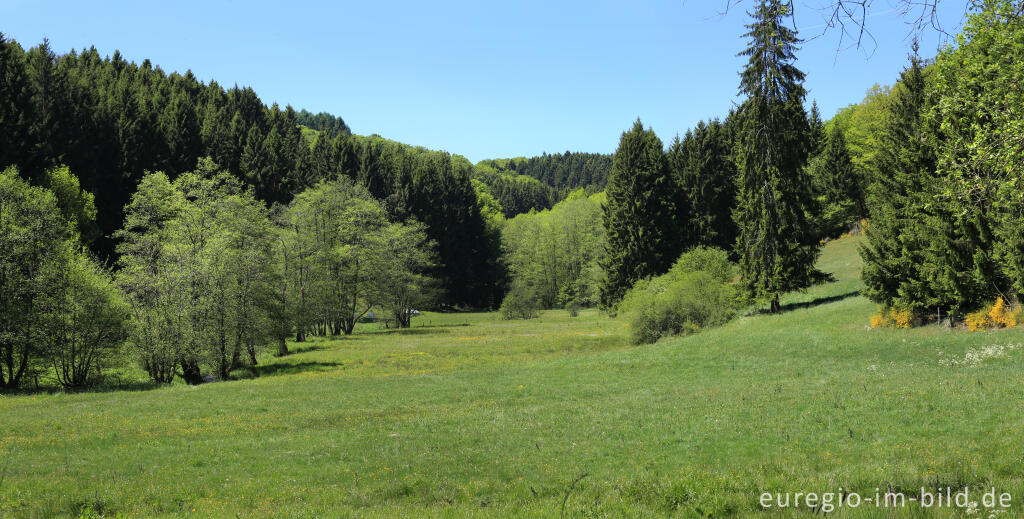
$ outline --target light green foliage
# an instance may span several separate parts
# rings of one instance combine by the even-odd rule
[[[303,341],[307,333],[351,334],[357,322],[376,307],[393,312],[400,327],[408,327],[412,309],[429,302],[434,290],[427,272],[435,263],[434,246],[427,238],[424,226],[411,218],[405,223],[389,223],[383,206],[362,187],[344,178],[321,183],[298,195],[279,220],[280,253],[286,264],[282,267],[288,278],[289,317],[293,319],[298,339]]]
[[[93,194],[82,189],[78,179],[67,166],[62,165],[45,171],[43,185],[55,195],[59,209],[64,218],[76,225],[81,241],[87,245],[96,240],[100,234],[100,230],[96,224],[97,210],[95,206]]]
[[[480,209],[481,216],[487,221],[488,225],[492,232],[500,232],[505,220],[501,204],[492,195],[488,186],[474,177],[472,181]]]
[[[511,288],[506,295],[499,310],[501,317],[506,320],[525,319],[532,319],[538,317],[541,309],[542,304],[535,290],[519,281],[514,281]]]
[[[85,254],[74,254],[56,275],[56,285],[42,316],[47,322],[45,336],[41,337],[54,376],[59,384],[68,388],[86,386],[96,381],[106,369],[121,366],[121,347],[126,337],[129,308],[122,293],[113,281],[112,275]]]
[[[107,271],[81,249],[76,229],[95,216],[90,194],[80,191],[76,179],[64,168],[51,169],[46,175],[59,194],[28,184],[19,177],[15,169],[10,168],[0,174],[0,387],[11,389],[24,385],[28,379],[53,379],[63,387],[81,387],[97,381],[105,369],[117,364],[119,351],[123,342],[127,308],[122,296]]]
[[[1019,2],[993,0],[982,4],[983,8],[970,17],[954,48],[949,48],[938,57],[935,65],[934,94],[937,101],[931,114],[938,129],[938,169],[941,180],[940,199],[948,205],[945,221],[962,239],[972,242],[975,255],[985,254],[974,261],[973,283],[988,290],[960,291],[961,296],[973,299],[968,306],[979,307],[986,303],[980,297],[995,298],[994,292],[1014,291],[1024,293],[1024,193],[1020,168],[1024,160],[1024,63],[1024,23]],[[989,263],[988,257],[996,257],[998,266]]]
[[[884,126],[889,102],[896,87],[882,86],[876,84],[869,89],[860,103],[850,105],[840,110],[826,125],[826,131],[830,132],[837,127],[843,132],[850,153],[851,159],[858,172],[865,174],[870,171],[878,149],[881,144],[878,137]]]
[[[0,387],[16,388],[40,369],[40,363],[43,359],[42,345],[49,333],[49,323],[44,312],[56,304],[54,300],[55,291],[62,286],[60,277],[75,254],[77,235],[72,224],[63,218],[54,195],[48,190],[30,185],[19,177],[17,170],[12,167],[0,173]]]
[[[584,306],[596,305],[602,273],[599,264],[604,252],[604,229],[601,223],[601,203],[597,194],[587,198],[580,190],[550,210],[519,215],[507,221],[502,233],[503,248],[512,279],[518,290],[531,292],[538,305],[543,308],[561,307],[572,301]]]
[[[738,306],[737,293],[731,284],[737,269],[728,259],[728,253],[719,249],[698,247],[683,254],[668,273],[657,277],[639,281],[625,296],[617,310],[630,321],[632,341],[639,344],[655,342],[664,336],[689,334],[704,328],[725,324],[735,316]]]
[[[273,249],[276,240],[265,207],[233,177],[219,171],[211,161],[200,161],[200,170],[182,175],[172,185],[161,172],[147,175],[129,206],[125,229],[118,234],[123,239],[118,280],[132,304],[131,344],[140,363],[155,382],[171,382],[177,366],[188,383],[199,383],[206,368],[223,378],[228,378],[234,369],[255,364],[258,353],[274,339],[275,320],[280,319],[275,302],[278,286]]]

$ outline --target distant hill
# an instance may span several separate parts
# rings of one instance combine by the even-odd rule
[[[543,155],[530,158],[492,159],[479,162],[478,166],[485,165],[498,170],[532,177],[556,189],[563,198],[568,192],[581,188],[596,192],[604,189],[611,171],[612,155],[608,154],[573,152],[566,151],[562,154]]]

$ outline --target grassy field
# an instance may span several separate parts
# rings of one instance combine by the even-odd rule
[[[154,390],[0,397],[0,517],[76,516],[87,510],[103,516],[446,517],[603,517],[636,516],[811,515],[811,509],[761,511],[757,501],[762,492],[835,492],[842,488],[874,497],[876,488],[905,490],[910,497],[922,487],[970,486],[976,497],[989,486],[1012,495],[1015,517],[1024,509],[1024,330],[973,333],[930,326],[911,330],[870,329],[866,324],[876,307],[859,295],[857,241],[847,238],[828,245],[820,266],[836,275],[836,281],[787,298],[782,315],[751,314],[721,328],[644,347],[629,346],[624,323],[591,311],[574,318],[556,310],[534,321],[502,322],[493,314],[423,315],[409,331],[386,331],[367,325],[354,337],[291,346],[298,352],[282,359],[265,358],[257,378],[193,387],[180,385]],[[840,516],[964,515],[963,509],[908,507],[897,511],[865,505],[833,511]]]

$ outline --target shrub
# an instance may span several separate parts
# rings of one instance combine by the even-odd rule
[[[566,304],[565,307],[571,317],[577,317],[579,314],[581,308],[582,308],[580,304],[574,300]]]
[[[980,331],[989,328],[989,318],[988,313],[991,308],[986,308],[967,315],[965,323],[969,331]]]
[[[965,323],[969,331],[980,331],[991,328],[1016,327],[1022,315],[1022,310],[1015,305],[1009,304],[1000,296],[992,305],[988,305],[976,312],[971,313],[966,316]]]
[[[517,283],[511,289],[504,299],[500,308],[500,312],[503,319],[507,320],[522,319],[530,319],[538,317],[541,304],[536,293],[529,288]]]
[[[914,316],[912,311],[908,309],[891,308],[890,310],[889,319],[891,326],[895,328],[900,328],[907,329],[911,328],[914,323]]]
[[[877,314],[873,315],[870,320],[870,324],[871,328],[875,328],[884,327],[888,325],[885,313],[884,308],[880,307]]]
[[[655,342],[665,336],[691,334],[703,328],[724,324],[736,315],[736,296],[734,288],[713,275],[703,271],[686,273],[677,273],[639,282],[626,296],[620,306],[620,311],[629,317],[633,342],[638,344]]]

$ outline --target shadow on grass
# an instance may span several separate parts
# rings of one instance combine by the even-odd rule
[[[78,388],[65,388],[53,385],[48,385],[35,388],[30,388],[26,387],[14,389],[6,389],[0,390],[0,394],[9,396],[22,395],[56,394],[103,393],[129,391],[147,391],[170,386],[167,384],[162,384],[149,381],[141,381],[119,382],[112,380],[97,385]]]
[[[810,301],[798,303],[789,303],[781,306],[781,310],[782,312],[795,310],[828,304],[836,302],[860,295],[859,289],[845,293],[826,297],[821,297]]]
[[[809,308],[833,303],[857,296],[861,294],[859,290],[855,290],[846,293],[830,296],[817,298],[810,301],[795,303],[789,303],[781,305],[779,313],[789,312],[796,310]],[[755,315],[762,315],[771,314],[770,309],[766,308],[760,308],[752,313]]]
[[[343,366],[343,362],[330,362],[308,361],[307,362],[287,363],[280,363],[259,365],[249,368],[253,374],[260,377],[267,376],[289,375],[307,372],[320,372],[329,371]]]

